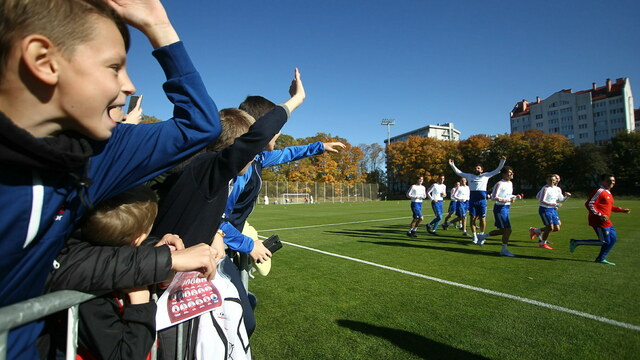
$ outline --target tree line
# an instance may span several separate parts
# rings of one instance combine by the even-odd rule
[[[492,137],[481,134],[456,142],[414,136],[405,141],[391,143],[386,154],[383,146],[377,143],[354,146],[344,138],[326,133],[318,133],[313,137],[297,138],[283,134],[277,140],[275,149],[306,144],[318,141],[327,142],[340,141],[346,145],[346,149],[337,154],[325,154],[267,168],[263,172],[263,180],[270,181],[346,183],[381,183],[381,189],[391,194],[402,195],[418,174],[424,176],[427,184],[441,174],[446,175],[448,187],[456,182],[456,176],[448,165],[448,159],[453,158],[458,168],[464,172],[470,172],[476,164],[481,164],[487,172],[493,169],[498,165],[500,155],[507,155],[507,164],[513,167],[516,174],[514,186],[530,196],[543,185],[548,174],[557,173],[562,176],[562,186],[574,192],[589,192],[598,182],[598,176],[603,173],[612,173],[617,177],[616,192],[621,194],[640,195],[640,132],[620,132],[605,145],[584,144],[577,146],[573,145],[568,138],[557,134],[546,134],[539,130],[531,129],[526,131]],[[144,122],[154,122],[160,120],[143,114]],[[385,189],[388,183],[397,185],[389,189]]]
[[[454,159],[457,167],[464,172],[470,172],[476,164],[482,165],[486,171],[492,170],[499,164],[499,156],[503,155],[507,156],[507,164],[514,168],[516,175],[514,182],[515,187],[530,195],[544,185],[546,176],[553,173],[561,174],[562,186],[574,191],[587,192],[595,186],[599,175],[603,173],[612,173],[617,177],[616,192],[628,194],[640,195],[640,133],[620,132],[606,145],[583,144],[575,147],[568,138],[557,134],[546,134],[539,130],[532,129],[526,131],[492,137],[484,135],[474,135],[465,140],[454,142],[430,138],[410,137],[407,141],[393,143],[388,147],[387,175],[392,183],[412,184],[417,174],[425,176],[425,182],[433,181],[440,174],[445,174],[449,187],[455,182],[456,176],[447,163],[449,158]]]

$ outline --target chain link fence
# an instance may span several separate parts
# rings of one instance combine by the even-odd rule
[[[263,181],[258,203],[263,204],[267,202],[271,204],[280,203],[303,203],[342,202],[373,201],[381,199],[379,184],[354,183],[333,183],[301,182],[285,182]]]

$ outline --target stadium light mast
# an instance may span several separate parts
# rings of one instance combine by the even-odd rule
[[[381,120],[381,125],[386,125],[387,127],[387,134],[386,155],[387,164],[388,166],[389,156],[388,150],[390,143],[390,127],[391,125],[395,125],[395,119],[385,118]],[[387,188],[386,192],[388,193],[390,188],[391,182],[388,167],[387,165]],[[385,201],[386,199],[386,194],[385,196]]]
[[[384,118],[381,122],[381,125],[386,125],[387,127],[387,131],[388,135],[387,140],[387,146],[389,146],[390,142],[390,127],[391,125],[395,125],[395,119]]]

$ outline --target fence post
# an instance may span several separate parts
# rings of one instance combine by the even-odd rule
[[[75,360],[77,351],[78,329],[78,321],[79,305],[74,305],[68,309],[67,324],[66,354],[66,360]]]

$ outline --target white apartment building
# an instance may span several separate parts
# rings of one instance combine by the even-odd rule
[[[570,89],[558,91],[542,101],[538,97],[536,102],[522,101],[517,103],[510,114],[510,122],[511,132],[523,132],[530,129],[537,129],[547,133],[556,133],[567,137],[576,145],[584,143],[604,144],[611,138],[621,131],[634,131],[636,127],[635,120],[633,98],[629,78],[618,78],[614,83],[608,78],[605,85],[600,87],[593,83],[591,89],[574,92]]]
[[[446,123],[444,124],[430,125],[395,136],[389,139],[391,143],[396,142],[402,141],[406,141],[411,136],[416,136],[434,138],[441,140],[445,140],[460,141],[460,131],[454,128],[454,123]],[[386,145],[387,140],[383,141]]]

